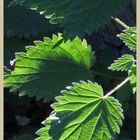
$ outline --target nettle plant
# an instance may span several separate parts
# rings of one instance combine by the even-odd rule
[[[134,94],[136,91],[136,60],[135,56],[136,52],[136,27],[130,27],[126,25],[119,20],[115,19],[118,22],[125,28],[118,36],[126,45],[132,52],[132,54],[126,54],[122,56],[116,60],[107,68],[113,71],[128,71],[128,76],[121,83],[107,93],[104,93],[102,86],[93,80],[92,70],[90,69],[96,60],[95,54],[87,43],[85,39],[81,40],[81,39],[77,37],[73,40],[67,39],[69,40],[64,41],[62,34],[53,35],[51,39],[45,36],[44,41],[35,41],[33,46],[26,46],[26,53],[16,53],[15,56],[16,63],[13,71],[4,74],[4,86],[10,88],[10,92],[18,92],[20,96],[27,95],[31,97],[35,96],[37,100],[43,99],[45,103],[46,102],[55,99],[56,101],[51,106],[54,110],[50,115],[43,123],[44,127],[38,130],[37,133],[40,136],[35,140],[86,140],[108,140],[115,139],[117,133],[120,134],[120,127],[122,126],[124,117],[122,106],[117,99],[113,98],[113,94],[129,81],[132,86],[133,92]]]

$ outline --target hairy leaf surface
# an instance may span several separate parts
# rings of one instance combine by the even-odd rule
[[[36,140],[38,140],[72,140],[110,140],[114,138],[115,134],[120,132],[120,128],[118,127],[122,125],[123,114],[122,113],[121,104],[115,98],[111,97],[104,98],[103,93],[102,87],[96,83],[93,83],[90,81],[87,82],[81,81],[81,83],[73,83],[73,87],[67,87],[67,90],[62,91],[63,95],[64,96],[60,96],[56,97],[57,103],[52,104],[54,111],[46,120],[45,123],[45,127],[42,128],[36,133],[41,136]]]
[[[115,60],[113,64],[110,64],[112,65],[108,68],[111,70],[116,71],[127,71],[131,68],[134,63],[134,57],[132,55],[126,54],[124,55],[116,60]]]
[[[40,0],[15,0],[10,3],[10,6],[13,5],[17,4],[24,5],[29,8],[32,9],[36,10],[42,14],[47,18],[49,18],[51,23],[55,24],[56,23],[60,23],[60,24],[64,29],[64,31],[67,37],[74,37],[77,35],[81,37],[82,36],[86,33],[90,34],[92,31],[96,31],[111,19],[111,16],[115,16],[119,11],[124,6],[127,4],[128,0],[106,0],[105,2],[102,0],[88,0],[88,2],[85,0],[81,0],[77,1],[73,0]]]
[[[42,99],[43,97],[45,101],[47,101],[53,99],[59,92],[61,90],[68,84],[72,82],[77,82],[80,80],[85,80],[92,79],[92,76],[89,70],[95,60],[94,55],[94,54],[91,50],[91,49],[87,44],[85,40],[82,41],[78,38],[76,38],[72,41],[69,40],[65,42],[64,43],[63,39],[60,34],[58,36],[54,35],[53,36],[52,40],[49,38],[44,38],[44,42],[40,41],[35,41],[35,46],[32,46],[26,47],[27,52],[25,53],[16,53],[16,61],[15,70],[10,74],[6,74],[4,78],[4,81],[5,87],[10,87],[11,91],[15,92],[18,91],[20,95],[24,95],[28,94],[30,96],[36,96],[37,99]]]

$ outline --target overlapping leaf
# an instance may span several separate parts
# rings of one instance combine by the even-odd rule
[[[45,123],[45,127],[41,128],[37,133],[40,137],[36,139],[38,140],[72,140],[110,140],[114,138],[115,134],[120,132],[120,128],[118,127],[122,125],[123,114],[122,113],[121,105],[115,98],[111,97],[104,98],[103,93],[102,87],[96,83],[93,83],[89,81],[87,82],[82,81],[81,83],[75,83],[74,82],[73,87],[67,87],[67,90],[62,91],[63,95],[64,96],[59,96],[55,99],[59,102],[52,104],[54,111],[46,120]]]
[[[8,87],[14,92],[20,91],[19,92],[20,95],[24,95],[28,94],[30,96],[36,96],[37,99],[42,99],[42,98],[46,101],[48,101],[54,98],[59,92],[61,90],[68,84],[72,82],[77,82],[80,80],[85,80],[92,79],[92,76],[89,70],[93,63],[95,58],[94,57],[94,53],[92,53],[91,49],[87,44],[85,40],[82,41],[78,38],[76,38],[72,41],[69,40],[65,42],[64,43],[63,39],[60,34],[58,36],[54,35],[53,36],[52,40],[49,38],[44,38],[44,42],[40,41],[35,41],[35,46],[32,46],[26,47],[27,51],[26,53],[16,53],[16,61],[15,70],[10,74],[6,74],[4,78],[4,81],[5,87]]]
[[[113,64],[110,64],[112,65],[108,68],[114,71],[127,71],[131,68],[134,63],[134,57],[131,55],[127,54],[125,55],[124,55],[116,60],[115,60]]]
[[[82,36],[86,33],[91,33],[92,31],[96,31],[111,19],[111,16],[115,16],[121,9],[123,7],[127,4],[128,0],[106,0],[105,2],[102,0],[89,0],[88,2],[85,0],[81,0],[77,1],[73,0],[40,0],[13,0],[10,4],[10,6],[18,4],[23,5],[27,7],[38,11],[42,14],[47,18],[49,18],[51,23],[60,23],[60,24],[64,29],[64,31],[67,37],[74,37],[77,35],[81,37]]]
[[[136,51],[136,43],[137,45],[136,38],[136,27],[130,27],[130,28],[123,30],[123,32],[117,36],[129,47],[130,50]]]
[[[32,36],[40,34],[44,34],[45,33],[49,34],[55,31],[56,30],[58,30],[56,26],[57,25],[51,25],[47,19],[35,12],[29,9],[27,9],[24,7],[18,6],[18,5],[14,7],[8,7],[8,5],[11,0],[5,0],[4,3],[4,18],[4,31],[7,36],[12,37],[10,36],[27,37]]]

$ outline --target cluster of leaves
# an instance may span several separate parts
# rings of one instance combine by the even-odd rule
[[[110,16],[114,16],[123,6],[127,4],[128,0],[118,1],[114,0],[113,2],[109,0],[105,2],[101,1],[91,0],[87,2],[86,0],[74,1],[66,0],[62,1],[48,0],[13,0],[15,1],[6,0],[5,5],[5,35],[11,37],[11,36],[26,37],[33,36],[44,33],[51,34],[57,30],[57,26],[51,24],[59,24],[59,26],[63,28],[64,34],[52,35],[52,39],[45,36],[43,41],[34,41],[34,45],[26,46],[26,52],[15,53],[15,62],[14,70],[4,74],[4,86],[12,92],[18,93],[20,97],[26,95],[30,97],[36,97],[36,100],[42,100],[46,102],[54,100],[58,101],[50,106],[55,110],[50,115],[43,123],[45,126],[37,131],[38,136],[37,140],[44,140],[49,139],[56,140],[73,139],[78,140],[85,139],[90,140],[94,139],[105,140],[118,139],[115,135],[120,133],[120,127],[124,118],[124,115],[122,107],[124,100],[119,93],[116,98],[104,93],[107,92],[95,81],[92,68],[97,66],[95,64],[96,60],[95,54],[85,39],[81,40],[80,37],[84,37],[85,33],[90,34],[94,31],[96,31],[110,20]],[[126,54],[114,61],[114,63],[108,68],[113,71],[127,71],[134,94],[136,91],[136,61],[134,57],[136,50],[136,27],[127,27],[127,28],[120,34],[118,36],[132,52],[132,54]],[[25,133],[24,134],[13,137],[13,140],[32,139],[35,137]],[[21,117],[17,116],[16,118],[21,126],[29,122],[28,118]],[[118,93],[124,92],[126,87],[130,87],[128,84],[122,91],[118,91]],[[25,26],[24,21],[28,21]],[[33,11],[31,11],[36,9],[37,13]],[[31,18],[35,20],[27,20]],[[110,2],[113,5],[110,7]],[[20,50],[23,51],[23,46]],[[120,99],[120,104],[117,99]],[[64,40],[66,36],[68,39]],[[66,86],[66,90],[61,90],[65,88]],[[13,22],[9,22],[10,19]],[[18,20],[22,18],[23,20]],[[6,36],[6,41],[8,41]],[[67,86],[72,84],[72,86]]]
[[[38,100],[44,97],[44,101],[48,101],[53,99],[58,95],[59,91],[72,82],[77,82],[80,80],[89,80],[92,76],[89,70],[95,58],[95,57],[90,48],[85,40],[82,41],[78,38],[76,38],[72,41],[63,41],[61,34],[57,34],[59,36],[53,35],[52,40],[46,37],[43,42],[41,41],[35,41],[35,46],[30,46],[26,47],[27,53],[16,53],[16,63],[14,71],[11,72],[11,74],[6,74],[4,78],[5,87],[10,87],[12,92],[16,92],[19,91],[19,94],[22,95],[36,96]],[[122,125],[122,121],[123,117],[121,106],[117,100],[112,97],[107,97],[103,95],[103,91],[101,87],[97,83],[93,83],[90,81],[86,82],[82,81],[81,83],[75,83],[73,87],[67,87],[68,91],[61,91],[65,96],[59,96],[55,99],[59,102],[52,105],[55,112],[47,119],[46,123],[46,127],[37,132],[42,136],[38,139],[63,139],[77,137],[77,139],[82,139],[86,136],[89,140],[94,138],[97,139],[111,139],[115,134],[120,132],[119,126]],[[134,59],[132,55],[125,55],[120,58],[111,65],[109,69],[116,70],[129,70],[134,64]],[[124,33],[120,34],[121,39],[130,31],[129,29]],[[131,75],[135,75],[134,74],[131,70]]]
[[[126,54],[116,60],[114,62],[109,68],[110,70],[117,71],[128,71],[128,74],[130,78],[130,82],[132,86],[133,89],[133,93],[137,92],[136,91],[136,61],[133,55],[129,54]],[[126,29],[120,34],[118,36],[126,45],[131,50],[135,52],[136,52],[136,27],[129,27]]]

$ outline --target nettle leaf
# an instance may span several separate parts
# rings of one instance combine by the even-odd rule
[[[4,31],[6,35],[10,37],[13,36],[24,37],[28,38],[30,36],[34,36],[39,34],[43,34],[45,33],[50,34],[56,30],[58,30],[56,25],[54,25],[50,24],[48,20],[42,16],[35,12],[29,9],[27,9],[18,5],[14,7],[8,7],[9,2],[11,2],[11,0],[5,0],[4,3],[4,18]]]
[[[89,70],[95,60],[94,54],[91,49],[87,44],[86,40],[81,41],[78,37],[76,38],[72,41],[68,40],[69,41],[64,42],[62,36],[61,38],[61,34],[57,35],[59,36],[53,35],[52,41],[51,39],[46,37],[43,42],[41,41],[35,41],[35,46],[32,46],[26,47],[27,52],[25,53],[16,53],[16,62],[14,72],[13,70],[11,74],[6,74],[4,77],[4,83],[5,87],[9,87],[13,93],[19,91],[19,95],[27,95],[31,97],[36,95],[37,100],[42,99],[43,97],[44,101],[47,101],[52,100],[59,92],[61,90],[68,84],[69,84],[74,81],[74,82],[78,82],[80,80],[88,80],[88,79],[92,80],[92,75]]]
[[[116,133],[120,133],[120,128],[118,127],[122,125],[122,120],[124,117],[122,113],[121,104],[113,97],[108,97],[104,98],[103,93],[102,87],[96,83],[93,83],[90,81],[87,82],[81,81],[81,83],[73,83],[73,86],[67,87],[67,90],[62,91],[63,95],[64,96],[60,96],[56,97],[57,103],[52,104],[54,111],[46,120],[45,123],[45,127],[42,128],[36,133],[41,136],[35,140],[67,140],[65,139],[72,140],[105,140],[109,140],[113,139],[116,134]]]
[[[129,71],[128,72],[130,79],[130,81],[133,91],[134,94],[136,91],[136,79],[137,81],[136,76],[136,65],[133,65]]]
[[[130,50],[136,51],[136,47],[137,43],[136,38],[136,27],[130,27],[127,29],[123,30],[123,32],[117,36],[129,47]]]
[[[60,23],[60,24],[64,29],[65,35],[68,37],[72,37],[72,38],[78,35],[80,37],[84,36],[85,32],[89,34],[93,32],[91,31],[96,31],[111,19],[110,17],[116,15],[121,9],[123,7],[128,3],[128,0],[106,0],[106,2],[105,2],[101,0],[89,0],[88,2],[85,0],[81,0],[77,1],[73,0],[41,0],[43,1],[37,0],[13,0],[9,5],[11,6],[16,4],[23,5],[31,9],[36,10],[42,14],[47,18],[50,19],[51,24],[55,24]]]
[[[110,64],[112,65],[108,68],[111,70],[116,71],[127,71],[131,68],[135,61],[133,56],[128,54],[126,54],[124,55],[116,60],[115,60],[113,64]]]

